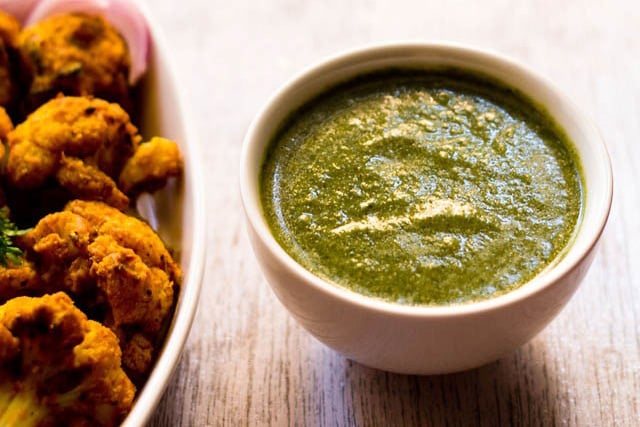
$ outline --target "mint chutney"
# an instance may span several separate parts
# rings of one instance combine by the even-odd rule
[[[562,256],[578,225],[583,199],[581,168],[571,142],[547,112],[518,91],[489,78],[454,68],[428,71],[392,70],[363,76],[336,86],[303,106],[286,120],[269,145],[261,173],[260,191],[264,214],[277,241],[297,262],[321,278],[364,295],[409,305],[438,305],[471,302],[496,296],[521,286]]]

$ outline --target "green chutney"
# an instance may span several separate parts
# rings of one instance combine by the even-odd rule
[[[364,76],[334,87],[302,107],[284,122],[268,149],[261,174],[261,195],[264,214],[277,241],[297,262],[319,277],[367,296],[409,305],[438,305],[470,302],[496,296],[521,286],[561,257],[578,227],[583,199],[581,167],[570,141],[548,113],[519,92],[489,78],[454,68],[429,71],[392,70]]]

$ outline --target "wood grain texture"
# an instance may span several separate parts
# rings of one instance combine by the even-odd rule
[[[423,0],[228,1],[168,0],[147,0],[167,38],[201,146],[207,175],[208,253],[201,303],[184,356],[151,424],[155,426],[314,425],[397,425],[490,426],[499,425],[640,426],[640,168],[640,23],[640,4],[629,1],[544,0],[521,2],[506,0],[427,2]],[[245,235],[237,179],[241,143],[248,125],[268,96],[290,76],[329,54],[366,43],[393,39],[447,39],[494,49],[519,60],[551,79],[593,117],[607,140],[615,172],[615,198],[612,214],[594,265],[571,303],[544,332],[518,351],[490,365],[464,373],[430,377],[399,376],[370,369],[346,360],[313,339],[289,317],[267,286],[257,267]]]

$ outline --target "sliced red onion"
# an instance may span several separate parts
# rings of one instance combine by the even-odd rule
[[[26,26],[30,25],[55,14],[74,12],[82,12],[102,15],[106,19],[116,28],[127,42],[131,60],[131,67],[129,77],[129,83],[134,85],[145,72],[148,64],[150,47],[150,34],[146,20],[132,0],[40,0],[27,19]]]
[[[8,13],[15,17],[20,23],[24,23],[36,4],[40,2],[40,0],[0,0],[0,10]]]

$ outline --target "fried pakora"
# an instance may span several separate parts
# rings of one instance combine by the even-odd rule
[[[157,136],[144,144],[129,115],[133,105],[129,82],[130,58],[126,42],[104,18],[80,13],[53,15],[23,30],[16,20],[0,11],[0,200],[0,282],[0,425],[117,425],[130,410],[137,385],[144,385],[167,329],[181,281],[181,269],[155,231],[142,220],[124,213],[141,193],[157,191],[183,172],[183,161],[177,143]]]
[[[18,189],[35,189],[45,186],[49,180],[54,180],[67,190],[71,198],[84,198],[92,200],[102,200],[124,210],[130,201],[117,187],[115,182],[128,158],[132,156],[140,140],[136,127],[131,124],[128,114],[117,104],[94,98],[80,97],[59,97],[49,101],[34,112],[23,122],[7,135],[9,151],[6,168],[6,177],[9,185]]]
[[[6,142],[8,135],[14,128],[13,123],[7,112],[5,108],[0,107],[0,139],[2,142]],[[0,159],[4,158],[5,149],[3,144],[0,144],[0,149],[2,150],[0,155]]]
[[[18,42],[22,55],[30,66],[30,70],[33,77],[25,104],[27,111],[31,111],[59,93],[76,96],[94,96],[118,103],[129,111],[131,103],[129,93],[128,76],[130,68],[130,57],[126,43],[114,27],[101,17],[78,13],[53,15],[25,29],[20,34]]]
[[[158,339],[173,307],[175,290],[179,287],[181,274],[180,269],[157,234],[145,223],[103,203],[77,200],[69,203],[65,211],[47,215],[29,232],[22,238],[22,246],[48,292],[65,291],[72,295],[79,306],[92,318],[101,322],[114,331],[120,340],[125,370],[134,381],[139,382],[149,371]]]
[[[15,108],[18,99],[24,90],[25,83],[23,77],[25,73],[23,71],[23,62],[20,56],[18,46],[18,41],[21,28],[17,20],[8,14],[0,11],[0,106],[11,109]]]
[[[176,143],[162,138],[154,138],[149,142],[140,144],[141,138],[126,112],[117,104],[94,98],[61,96],[47,102],[35,111],[22,123],[7,134],[9,152],[6,169],[6,178],[11,187],[34,190],[49,185],[52,181],[63,187],[69,195],[68,200],[76,198],[102,201],[123,211],[129,204],[129,199],[125,193],[135,198],[141,191],[154,191],[164,186],[169,178],[180,175],[183,165],[181,156]],[[120,188],[115,182],[120,181]]]
[[[101,200],[123,211],[129,204],[129,199],[119,189],[114,181],[107,175],[95,167],[76,158],[67,157],[63,154],[60,161],[60,166],[56,174],[56,180],[61,186],[65,188],[75,197],[91,200]]]
[[[165,186],[168,178],[172,177],[179,176],[183,168],[183,161],[178,147],[176,143],[167,139],[158,137],[154,137],[148,142],[141,144],[133,155],[126,163],[120,175],[118,183],[121,190],[132,198],[143,192],[153,192]]]
[[[13,299],[0,307],[0,426],[85,425],[114,426],[120,423],[131,407],[135,393],[135,387],[121,368],[121,353],[116,336],[108,329],[97,322],[90,320],[78,309],[67,295],[62,292],[37,298],[23,297]]]
[[[22,259],[20,263],[8,262],[6,266],[0,266],[0,304],[18,296],[41,295],[45,293],[45,286],[37,273],[32,263]]]
[[[7,162],[7,176],[11,184],[19,188],[28,189],[40,186],[49,178],[54,176],[60,166],[62,156],[77,158],[97,168],[101,172],[116,180],[126,161],[134,152],[140,140],[136,128],[130,121],[129,115],[118,105],[98,98],[61,96],[51,100],[29,115],[27,119],[8,134],[9,156]]]

